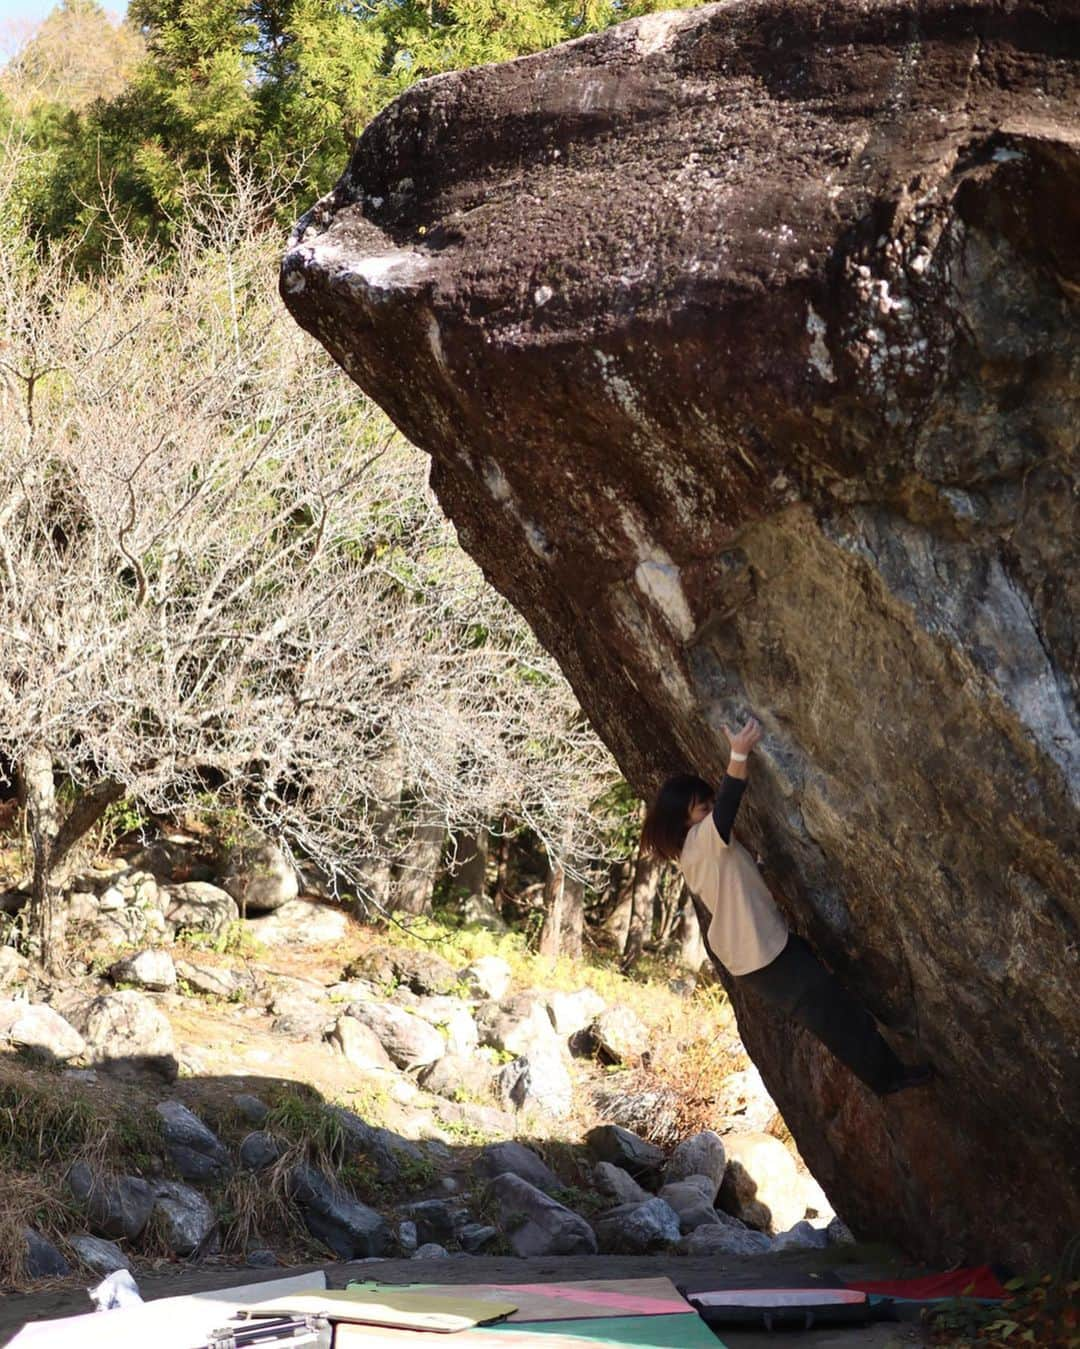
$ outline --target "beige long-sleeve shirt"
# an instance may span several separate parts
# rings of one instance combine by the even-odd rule
[[[750,973],[772,962],[783,950],[788,938],[788,929],[751,856],[732,838],[731,843],[724,843],[711,813],[688,831],[679,860],[679,865],[687,884],[712,915],[708,931],[708,944],[715,955],[734,976]]]

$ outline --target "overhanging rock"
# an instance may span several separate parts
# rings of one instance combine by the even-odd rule
[[[644,19],[522,61],[425,80],[368,127],[340,184],[301,221],[282,266],[282,295],[294,315],[433,460],[433,482],[466,547],[552,650],[631,781],[644,790],[678,766],[716,778],[726,759],[719,721],[753,708],[768,728],[742,825],[784,910],[888,1027],[906,1057],[929,1056],[941,1074],[936,1086],[878,1103],[811,1041],[735,995],[745,1040],[815,1173],[854,1230],[893,1238],[929,1259],[1047,1260],[1080,1225],[1077,928],[1080,915],[1076,432],[1080,410],[1080,151],[1077,4],[741,0]]]

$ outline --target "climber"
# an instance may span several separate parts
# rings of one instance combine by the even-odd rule
[[[647,814],[642,834],[643,845],[655,854],[678,863],[687,884],[712,915],[707,937],[709,949],[738,981],[808,1029],[880,1097],[925,1084],[934,1074],[929,1065],[904,1066],[881,1036],[871,1015],[818,960],[807,943],[789,930],[749,854],[732,837],[732,828],[746,784],[748,757],[763,734],[759,723],[752,716],[737,733],[723,726],[731,747],[729,766],[717,792],[701,778],[685,773],[667,778]]]

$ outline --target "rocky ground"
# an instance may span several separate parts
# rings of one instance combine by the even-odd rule
[[[44,1278],[83,1287],[89,1277],[129,1264],[141,1280],[183,1263],[277,1268],[324,1258],[451,1258],[650,1255],[783,1257],[852,1240],[783,1136],[782,1122],[742,1051],[722,995],[685,979],[632,981],[596,965],[538,962],[514,938],[478,924],[462,929],[365,927],[324,898],[305,894],[269,854],[248,874],[215,874],[191,840],[176,839],[91,868],[75,882],[71,936],[79,957],[69,978],[51,980],[11,947],[0,948],[0,1098],[0,1154],[9,1193],[0,1234],[1,1276],[11,1291]]]

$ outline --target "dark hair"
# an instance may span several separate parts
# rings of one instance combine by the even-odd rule
[[[678,860],[688,830],[687,817],[694,804],[714,796],[714,788],[701,778],[687,773],[680,773],[669,777],[663,784],[647,812],[642,831],[642,845],[648,851],[666,860]]]

